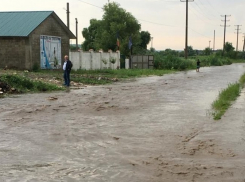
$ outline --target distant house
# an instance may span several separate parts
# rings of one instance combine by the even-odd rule
[[[35,66],[43,69],[57,69],[61,68],[62,62],[64,55],[69,55],[69,47],[70,39],[75,39],[75,36],[62,21],[56,14],[54,11],[23,11],[19,12],[0,12],[0,68],[4,68],[6,66],[9,68],[23,69],[27,69],[32,70]]]

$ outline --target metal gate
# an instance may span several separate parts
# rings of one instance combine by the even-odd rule
[[[154,56],[152,55],[132,55],[131,58],[131,63],[130,65],[132,69],[153,69],[154,67]]]

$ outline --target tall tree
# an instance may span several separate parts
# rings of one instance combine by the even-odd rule
[[[212,53],[212,49],[211,49],[208,47],[206,47],[203,51],[205,55],[210,55]]]
[[[141,44],[141,39],[140,32],[141,26],[131,13],[127,12],[122,7],[121,9],[118,3],[113,2],[106,4],[103,8],[104,13],[102,19],[103,20],[96,20],[94,19],[90,21],[90,26],[83,29],[82,33],[85,39],[83,46],[84,49],[87,50],[90,48],[94,48],[96,50],[101,49],[106,50],[110,49],[115,51],[117,48],[117,38],[119,38],[120,46],[120,50],[122,53],[127,55],[129,52],[128,44],[130,35],[132,38],[133,47]]]
[[[140,46],[145,49],[147,49],[147,45],[148,45],[151,39],[151,34],[147,31],[141,31],[140,34],[141,38],[141,42]]]
[[[100,20],[92,19],[90,21],[90,26],[88,28],[84,28],[82,32],[82,34],[85,39],[85,40],[82,45],[82,48],[83,50],[96,49],[97,46],[98,48],[98,41],[100,41],[96,39],[98,33],[102,23]]]
[[[189,46],[187,47],[188,51],[188,55],[190,56],[194,56],[195,55],[195,51],[194,51],[192,46]]]
[[[230,52],[234,51],[235,48],[233,47],[232,43],[228,42],[226,42],[224,48],[226,53],[230,53]]]

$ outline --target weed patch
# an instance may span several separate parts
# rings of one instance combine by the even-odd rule
[[[10,75],[6,74],[0,76],[0,82],[2,86],[1,89],[6,93],[17,93],[36,92],[52,91],[59,90],[63,90],[63,88],[59,87],[56,85],[46,83],[39,81],[34,81],[30,79],[23,76],[15,75]]]
[[[221,118],[228,108],[229,108],[233,101],[235,101],[238,96],[239,96],[240,92],[240,84],[238,83],[233,83],[235,84],[230,84],[227,88],[221,91],[218,97],[218,99],[213,102],[212,106],[214,110],[213,117],[216,120],[221,119]]]
[[[240,78],[238,83],[231,84],[225,89],[221,91],[218,97],[218,99],[213,102],[212,107],[214,109],[213,118],[216,120],[221,119],[221,118],[228,108],[231,106],[232,102],[236,100],[236,99],[240,94],[242,88],[244,88],[245,82],[245,74],[243,74]]]

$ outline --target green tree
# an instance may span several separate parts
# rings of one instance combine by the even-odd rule
[[[113,2],[105,5],[103,8],[104,13],[101,20],[96,20],[94,19],[90,21],[90,27],[83,29],[82,33],[85,40],[83,44],[83,49],[88,50],[90,47],[96,50],[101,49],[106,50],[110,49],[116,51],[117,49],[117,35],[120,42],[120,49],[121,53],[127,55],[129,52],[128,44],[130,35],[132,37],[133,47],[140,46],[141,41],[141,37],[140,32],[141,26],[135,18],[128,12],[122,8],[120,8],[119,4]],[[132,51],[137,50],[136,48]]]
[[[237,58],[237,54],[238,54],[235,50],[234,52],[235,49],[232,45],[232,43],[228,42],[227,41],[224,47],[225,56],[230,58],[235,59]]]
[[[99,30],[101,27],[102,22],[100,20],[92,19],[90,21],[90,26],[88,28],[84,28],[82,32],[82,34],[85,39],[85,40],[82,45],[82,48],[83,50],[96,49],[97,46],[98,48],[98,40],[96,40],[97,35]]]
[[[226,42],[224,48],[224,49],[226,53],[230,53],[230,52],[234,51],[235,48],[233,47],[232,43],[228,42]]]
[[[151,34],[147,31],[141,31],[140,34],[141,38],[141,42],[140,46],[145,49],[147,49],[147,45],[148,45],[151,39]]]
[[[179,52],[178,54],[178,51],[173,50],[169,49],[165,49],[164,53],[165,57],[167,55],[173,55],[178,56]]]
[[[212,49],[211,49],[208,47],[206,47],[203,51],[205,55],[210,55],[212,53]]]
[[[187,47],[188,51],[188,56],[194,56],[195,55],[195,51],[194,51],[192,46],[189,46]]]

